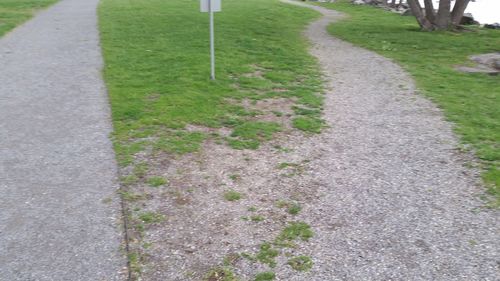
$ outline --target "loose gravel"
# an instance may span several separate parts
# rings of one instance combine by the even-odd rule
[[[287,280],[500,280],[500,236],[499,211],[483,209],[484,202],[478,198],[485,191],[478,176],[478,171],[468,167],[475,160],[457,149],[459,143],[452,131],[452,125],[444,120],[443,115],[437,107],[418,93],[412,80],[398,65],[388,59],[330,36],[325,29],[329,24],[342,18],[340,13],[320,7],[284,0],[286,2],[312,8],[324,16],[309,26],[305,34],[313,44],[312,53],[319,60],[328,79],[330,89],[326,95],[325,118],[331,127],[315,141],[322,156],[311,163],[314,178],[321,183],[319,192],[321,198],[308,206],[303,212],[317,234],[307,248],[312,254],[315,264],[309,278],[291,278]]]

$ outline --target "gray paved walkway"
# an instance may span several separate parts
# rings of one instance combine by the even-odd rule
[[[0,39],[0,242],[0,280],[120,280],[126,262],[120,251],[122,235],[119,223],[120,213],[119,203],[116,197],[116,167],[111,144],[108,137],[111,130],[107,97],[101,77],[102,61],[98,39],[96,8],[99,0],[65,0],[40,13],[33,19]]]

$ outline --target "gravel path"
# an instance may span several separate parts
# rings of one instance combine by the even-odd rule
[[[122,237],[119,222],[119,202],[116,197],[116,168],[111,143],[108,136],[111,131],[108,105],[105,88],[101,78],[102,61],[98,39],[96,8],[99,0],[63,0],[0,39],[0,151],[0,280],[118,280],[122,277],[125,260],[120,252]]]
[[[309,26],[305,34],[313,44],[312,53],[318,58],[327,77],[330,81],[325,106],[325,118],[331,128],[315,141],[323,156],[310,164],[320,184],[321,197],[304,211],[309,214],[305,217],[316,231],[316,236],[308,247],[315,261],[315,265],[308,279],[299,278],[293,280],[500,280],[500,228],[498,211],[482,209],[483,202],[477,198],[484,192],[476,170],[464,167],[468,157],[456,150],[458,143],[450,125],[435,106],[416,92],[412,80],[398,65],[376,54],[331,37],[326,30],[329,23],[343,17],[337,12],[296,2],[284,1],[312,8],[325,16]]]

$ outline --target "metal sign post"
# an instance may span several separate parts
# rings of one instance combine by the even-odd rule
[[[201,12],[208,12],[209,14],[209,18],[210,24],[209,22],[210,36],[210,45],[211,65],[211,74],[210,78],[215,81],[215,51],[214,28],[214,12],[220,12],[221,10],[221,0],[200,0],[200,8]]]

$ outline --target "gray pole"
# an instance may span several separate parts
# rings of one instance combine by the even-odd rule
[[[211,80],[215,80],[215,57],[214,38],[214,12],[212,11],[212,7],[211,0],[209,0],[208,3],[209,7],[210,21],[210,43],[211,63]]]

